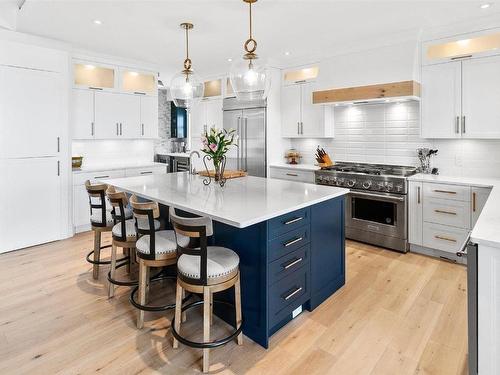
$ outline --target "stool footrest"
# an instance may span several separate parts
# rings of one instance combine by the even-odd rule
[[[208,342],[197,342],[189,340],[181,336],[175,329],[175,316],[171,322],[171,331],[173,336],[181,343],[187,346],[200,349],[209,349],[218,347],[226,344],[234,339],[242,332],[243,324],[241,323],[239,327],[230,335],[221,339]],[[182,307],[182,312],[200,305],[204,304],[203,300],[194,302]],[[224,301],[213,300],[213,304],[223,304],[233,308],[235,308],[234,304]]]
[[[140,310],[153,312],[164,311],[175,308],[176,304],[175,303],[159,306],[145,305],[139,304],[136,300],[136,295],[138,291],[139,287],[138,285],[132,289],[129,300],[132,305],[136,308]],[[150,278],[150,282],[154,282],[164,280],[177,280],[177,276],[161,275],[161,271],[160,273]],[[190,299],[192,295],[188,294],[183,300],[182,303],[184,303]]]
[[[100,260],[98,261],[94,261],[91,257],[94,253],[94,249],[87,254],[86,259],[87,262],[92,264],[103,265],[107,265],[111,264],[111,261],[104,261]],[[128,256],[125,256],[125,257],[118,259],[115,261],[119,262],[123,261],[128,260]],[[111,247],[111,245],[105,245],[107,246],[102,246],[101,245],[100,250]]]

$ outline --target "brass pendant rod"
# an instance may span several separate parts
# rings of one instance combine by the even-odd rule
[[[249,38],[252,39],[253,39],[252,32],[252,2],[249,2]]]
[[[186,36],[186,59],[189,59],[189,37],[188,30],[189,30],[186,26],[185,30]]]

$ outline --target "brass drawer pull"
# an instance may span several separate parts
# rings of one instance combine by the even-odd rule
[[[298,174],[292,173],[286,173],[287,176],[298,177]]]
[[[457,241],[457,240],[450,238],[442,236],[437,235],[433,236],[437,239],[443,240],[456,243]]]
[[[434,190],[434,192],[440,193],[451,194],[456,195],[457,193],[456,191],[452,191],[440,190]]]
[[[451,215],[457,215],[457,213],[455,212],[446,211],[437,209],[433,210],[437,213],[439,213]]]
[[[286,247],[290,246],[303,240],[303,237],[299,237],[283,244]]]
[[[288,300],[298,293],[302,290],[302,287],[299,287],[297,288],[291,293],[284,297],[284,300]]]
[[[292,224],[296,222],[300,221],[304,218],[302,217],[299,217],[292,219],[285,222],[283,223],[286,225]]]
[[[285,269],[288,269],[293,266],[299,263],[303,260],[302,256],[301,258],[296,259],[285,265],[283,265],[284,270]]]

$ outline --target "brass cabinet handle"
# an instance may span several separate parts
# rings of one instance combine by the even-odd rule
[[[285,265],[283,265],[284,270],[285,269],[288,269],[293,266],[301,262],[302,262],[303,258],[302,257],[297,259],[296,259]]]
[[[455,195],[458,193],[455,191],[439,190],[434,190],[434,192],[440,193],[451,194]]]
[[[296,222],[300,221],[304,218],[302,217],[299,217],[292,219],[285,222],[283,223],[286,225],[292,224]]]
[[[472,195],[472,203],[473,207],[472,208],[473,212],[476,212],[476,192],[473,192]]]
[[[300,292],[302,289],[302,287],[299,287],[297,288],[292,292],[286,296],[285,295],[284,300],[287,300],[291,298],[296,294]]]
[[[298,174],[292,173],[286,173],[287,177],[288,176],[298,177]]]
[[[439,213],[451,215],[457,215],[457,213],[456,212],[446,211],[437,209],[433,210],[437,213]]]
[[[290,246],[303,240],[303,237],[299,237],[295,239],[294,239],[283,244],[286,247]]]
[[[437,239],[443,240],[455,243],[457,242],[457,240],[450,238],[438,235],[433,236]]]

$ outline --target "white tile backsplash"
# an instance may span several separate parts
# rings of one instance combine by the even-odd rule
[[[83,166],[97,165],[105,163],[110,164],[120,163],[127,164],[146,162],[150,162],[154,160],[154,140],[81,140],[72,142],[72,152],[73,156],[83,156]]]
[[[419,102],[408,102],[358,105],[347,107],[335,107],[335,139],[292,139],[292,146],[300,151],[303,156],[302,162],[310,164],[315,162],[314,157],[315,148],[319,145],[325,149],[335,161],[351,161],[411,165],[418,165],[418,160],[416,156],[416,148],[421,147],[437,148],[439,152],[433,161],[433,166],[439,168],[441,175],[485,177],[493,177],[500,178],[500,140],[481,140],[459,139],[434,140],[420,138]]]

